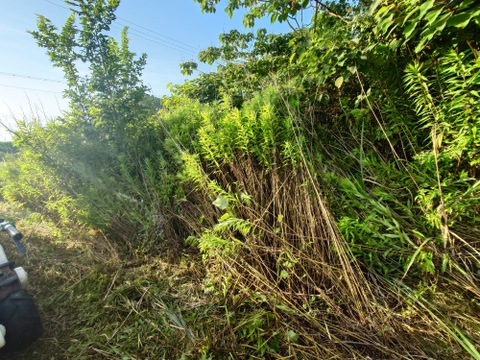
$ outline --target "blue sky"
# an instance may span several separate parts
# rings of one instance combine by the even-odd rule
[[[242,14],[238,14],[231,19],[223,10],[224,6],[220,4],[216,14],[202,14],[199,4],[191,0],[122,0],[116,14],[117,20],[112,31],[116,32],[128,25],[131,50],[139,54],[144,53],[148,54],[147,65],[144,71],[144,83],[152,89],[152,93],[158,96],[168,94],[167,83],[182,83],[186,78],[180,73],[179,64],[196,58],[198,51],[212,45],[218,45],[218,35],[233,29],[242,29]],[[43,119],[60,115],[62,110],[67,109],[67,101],[61,96],[64,86],[61,69],[53,67],[43,49],[39,48],[27,30],[36,30],[36,14],[41,14],[52,20],[59,28],[63,25],[69,13],[63,0],[0,0],[0,99],[0,121],[14,128],[15,118],[36,117]],[[259,23],[256,28],[264,27],[273,32],[286,32],[289,28],[284,24],[272,25],[266,20]],[[0,142],[10,138],[7,131],[0,125]]]

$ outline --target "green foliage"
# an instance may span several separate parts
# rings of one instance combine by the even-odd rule
[[[475,34],[480,23],[480,11],[473,0],[456,1],[451,4],[440,1],[431,0],[427,1],[408,0],[398,2],[382,1],[376,1],[372,8],[378,21],[376,31],[380,36],[384,36],[389,41],[389,45],[395,48],[401,47],[407,47],[419,53],[425,50],[428,52],[437,51],[441,48],[448,48],[453,45],[465,46],[464,41],[471,41],[470,46],[479,47]],[[380,3],[382,6],[377,7]]]
[[[13,146],[12,142],[0,142],[0,156],[2,157],[7,154],[13,153],[15,152],[15,148]]]
[[[440,228],[444,225],[452,226],[458,221],[474,223],[478,220],[479,202],[474,190],[478,187],[478,160],[480,143],[477,134],[477,129],[480,124],[477,104],[479,100],[477,89],[480,82],[478,62],[470,50],[460,53],[454,48],[449,51],[434,64],[413,62],[406,70],[405,81],[407,92],[412,100],[418,117],[419,124],[430,131],[431,148],[417,154],[416,159],[423,170],[424,178],[418,198],[429,220],[435,227]]]
[[[415,13],[420,23],[433,5],[448,13],[461,14],[467,11],[471,20],[475,11],[470,2],[459,2],[449,9],[442,3],[427,2],[423,4],[413,1],[401,3],[398,7],[388,4],[377,9],[375,23],[362,12],[356,13],[345,23],[324,15],[319,17],[315,29],[308,34],[304,43],[298,42],[292,60],[302,63],[302,78],[293,80],[308,88],[314,87],[317,110],[323,117],[322,121],[311,123],[316,143],[322,145],[314,147],[319,168],[326,168],[327,172],[323,179],[333,191],[332,205],[342,231],[353,244],[352,251],[372,268],[386,275],[400,276],[408,269],[410,275],[438,273],[441,259],[427,248],[451,241],[448,228],[457,224],[472,225],[478,222],[477,173],[478,146],[476,133],[478,115],[476,111],[478,81],[477,36],[478,27],[471,21],[463,27],[449,22],[449,32],[434,31],[431,35],[420,34],[398,43],[398,33]],[[427,48],[412,62],[410,47],[432,40],[431,48]],[[397,30],[383,29],[387,17],[398,26]]]
[[[241,9],[245,9],[243,25],[248,28],[255,26],[255,20],[260,19],[265,17],[269,17],[272,23],[277,22],[285,22],[298,24],[299,14],[305,9],[317,12],[325,12],[335,17],[342,18],[353,5],[358,3],[362,4],[370,1],[353,1],[355,2],[341,0],[337,1],[301,0],[277,0],[267,1],[245,0],[229,0],[226,4],[225,11],[232,17],[234,13]],[[193,0],[200,4],[202,11],[209,13],[214,13],[220,0]]]
[[[301,36],[301,32],[285,34],[268,34],[266,29],[260,29],[255,33],[241,33],[236,29],[219,36],[221,47],[210,47],[198,54],[199,61],[210,65],[217,63],[217,73],[202,73],[196,78],[181,85],[172,86],[175,95],[182,95],[199,100],[203,103],[210,103],[219,100],[225,96],[231,98],[234,105],[239,108],[243,102],[253,97],[255,93],[270,85],[269,80],[272,75],[287,77],[289,73],[288,69],[291,52],[290,42]],[[182,72],[191,75],[198,65],[192,62],[181,64]]]
[[[44,16],[38,16],[38,30],[30,32],[41,47],[45,48],[54,66],[63,69],[68,85],[65,94],[70,102],[70,109],[63,117],[49,120],[43,125],[35,121],[24,121],[15,135],[14,144],[19,150],[19,158],[12,160],[11,166],[21,165],[20,179],[6,172],[3,179],[5,186],[3,191],[8,199],[21,201],[31,208],[48,210],[52,216],[79,222],[93,228],[100,229],[123,244],[133,253],[161,250],[161,240],[168,237],[172,251],[178,245],[176,231],[182,231],[169,221],[168,207],[173,207],[179,191],[175,179],[179,157],[172,145],[165,142],[168,132],[153,114],[160,109],[160,101],[147,94],[147,89],[141,82],[140,78],[146,59],[145,54],[138,58],[130,51],[126,28],[122,31],[120,43],[108,34],[120,1],[79,0],[67,2],[71,8],[71,14],[60,30]],[[89,74],[80,76],[84,67],[88,67]],[[178,127],[176,134],[181,134],[183,130]]]
[[[311,7],[313,17],[310,27],[282,35],[243,33],[236,30],[220,36],[221,46],[202,50],[198,60],[209,64],[220,63],[215,73],[201,74],[184,85],[171,85],[173,95],[156,106],[139,79],[146,59],[130,53],[125,29],[120,44],[108,35],[118,1],[77,0],[70,2],[73,12],[60,32],[48,19],[39,16],[39,28],[33,35],[67,77],[71,112],[42,126],[35,122],[23,123],[15,141],[19,154],[5,158],[0,175],[4,197],[48,213],[61,222],[71,217],[103,232],[127,247],[129,254],[172,254],[178,260],[180,237],[199,250],[198,262],[205,292],[211,294],[223,320],[213,327],[204,317],[200,320],[216,331],[206,335],[195,321],[195,308],[191,316],[162,293],[169,289],[164,279],[149,277],[146,283],[128,279],[119,287],[112,283],[126,274],[118,270],[110,284],[102,275],[96,291],[90,291],[98,272],[69,288],[70,294],[91,294],[79,300],[86,312],[94,302],[120,309],[109,326],[98,313],[78,335],[86,340],[70,350],[91,356],[92,342],[102,355],[116,357],[147,356],[143,348],[128,341],[134,334],[171,339],[170,345],[179,346],[179,339],[189,340],[183,357],[236,358],[460,358],[478,354],[471,345],[478,341],[478,225],[480,209],[479,192],[479,65],[478,10],[473,1],[373,1],[352,2],[228,0],[227,13],[245,9],[247,26],[266,14],[273,21],[293,21],[298,12]],[[214,12],[219,0],[199,0],[203,11]],[[195,73],[198,64],[191,62],[181,65],[185,74]],[[90,67],[90,75],[79,77],[81,62]],[[166,349],[160,355],[173,356],[180,353]],[[98,334],[105,334],[108,343],[98,343]],[[200,308],[208,315],[213,308]]]
[[[351,208],[343,210],[347,215],[340,219],[338,224],[340,229],[351,243],[353,253],[366,261],[372,269],[377,269],[384,275],[399,274],[405,271],[411,253],[411,249],[416,247],[414,239],[419,237],[424,238],[422,234],[417,231],[410,235],[401,223],[413,218],[412,209],[405,206],[401,216],[392,209],[392,205],[398,208],[401,204],[396,202],[392,194],[377,187],[367,192],[363,186],[348,179],[342,179],[339,185],[342,193],[348,199],[344,205]],[[404,215],[409,214],[409,219]],[[352,208],[356,212],[351,212]]]
[[[98,140],[106,140],[121,149],[127,148],[141,134],[143,125],[141,119],[145,119],[151,112],[146,99],[146,87],[141,84],[140,77],[146,62],[146,55],[135,60],[135,54],[130,51],[128,46],[127,27],[121,33],[121,44],[107,34],[115,17],[114,13],[120,1],[88,0],[68,1],[73,10],[60,32],[51,21],[44,16],[38,15],[38,31],[31,31],[39,46],[45,48],[54,66],[62,68],[68,84],[65,94],[70,100],[71,113],[64,119],[72,126],[78,127],[87,135],[93,131]],[[79,66],[87,66],[90,72],[88,76],[81,76]]]
[[[313,87],[317,86],[320,87],[327,84],[332,84],[339,79],[342,78],[342,84],[336,85],[339,89],[343,83],[348,81],[351,76],[355,76],[355,71],[359,68],[364,68],[367,60],[364,44],[359,36],[351,36],[350,34],[358,33],[358,22],[345,23],[336,18],[333,18],[325,14],[319,14],[317,17],[317,22],[315,26],[311,28],[304,38],[299,41],[292,42],[295,48],[290,60],[292,62],[299,63],[301,70],[301,78],[304,86]]]
[[[198,132],[199,147],[198,151],[204,161],[215,166],[227,164],[239,155],[239,151],[245,155],[255,157],[267,171],[275,164],[277,154],[287,155],[283,162],[298,163],[300,157],[299,153],[300,149],[292,152],[291,142],[295,140],[295,132],[292,118],[284,118],[276,111],[280,101],[277,97],[275,89],[271,88],[252,100],[241,109],[232,108],[227,98],[219,107],[204,113],[202,126]]]
[[[6,156],[0,164],[1,194],[3,199],[13,202],[17,202],[26,207],[49,216],[61,225],[69,225],[72,218],[80,217],[77,200],[68,194],[63,185],[54,172],[44,165],[39,154],[26,150],[17,155]]]

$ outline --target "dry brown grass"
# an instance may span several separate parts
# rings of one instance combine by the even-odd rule
[[[441,319],[452,307],[440,305],[441,299],[448,286],[434,294],[435,301],[431,303],[422,298],[414,298],[415,290],[398,283],[387,282],[360,265],[353,257],[346,242],[340,234],[324,200],[322,192],[309,173],[306,164],[301,168],[288,170],[279,166],[264,172],[253,158],[239,155],[233,163],[225,164],[220,170],[212,168],[206,176],[231,193],[238,194],[243,193],[251,195],[251,204],[235,203],[235,217],[251,223],[251,230],[242,232],[234,229],[217,231],[224,239],[235,244],[234,251],[218,249],[207,252],[204,261],[208,274],[209,283],[220,289],[229,313],[233,313],[232,324],[217,341],[213,347],[224,348],[228,344],[229,353],[242,358],[262,354],[259,338],[266,344],[280,342],[279,348],[268,352],[268,358],[290,358],[319,359],[333,358],[354,359],[397,359],[405,358],[428,359],[447,357],[464,358],[465,354],[452,336],[452,327]],[[200,238],[209,225],[214,230],[221,213],[210,202],[200,186],[199,193],[192,193],[190,199],[197,207],[188,213],[189,226]],[[471,329],[478,325],[472,311],[464,323]],[[263,320],[255,325],[252,316],[260,316]],[[200,225],[197,220],[201,215],[205,221]]]

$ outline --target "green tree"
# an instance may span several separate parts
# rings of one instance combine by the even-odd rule
[[[115,18],[115,11],[119,5],[119,0],[74,0],[65,2],[70,5],[72,12],[60,32],[52,21],[41,15],[38,16],[38,31],[30,31],[40,47],[45,48],[54,66],[62,68],[68,84],[65,95],[70,101],[71,111],[65,119],[69,125],[82,128],[86,137],[94,136],[96,141],[105,140],[120,149],[125,149],[135,136],[138,130],[153,111],[151,104],[147,99],[147,89],[142,83],[140,78],[146,62],[146,54],[141,55],[138,59],[129,49],[129,40],[127,36],[127,27],[122,30],[120,44],[108,33]],[[90,74],[81,76],[82,70],[87,66]]]
[[[312,9],[315,13],[320,12],[325,12],[335,17],[342,18],[346,15],[347,9],[355,5],[364,5],[371,2],[369,0],[363,1],[344,1],[346,0],[334,1],[306,0],[249,0],[228,0],[225,10],[231,17],[235,11],[243,8],[247,10],[244,16],[244,27],[253,27],[256,19],[259,19],[268,16],[272,22],[278,21],[298,25],[296,18],[300,10],[308,9]],[[221,0],[194,0],[200,4],[202,11],[209,13],[214,13]]]
[[[221,45],[217,47],[210,47],[200,52],[198,56],[199,61],[210,65],[217,64],[217,71],[209,73],[200,73],[198,77],[183,84],[171,87],[176,95],[185,95],[191,98],[197,99],[204,103],[218,100],[223,96],[228,96],[237,107],[250,98],[264,87],[269,85],[273,76],[284,78],[280,82],[284,82],[286,77],[291,75],[294,67],[289,60],[292,54],[292,43],[296,43],[304,35],[303,31],[292,32],[285,34],[269,34],[266,29],[260,29],[255,33],[251,32],[243,33],[236,30],[221,34],[219,38]],[[190,75],[197,69],[197,62],[188,62],[180,65],[183,73]]]
[[[115,12],[119,4],[119,0],[66,0],[72,11],[61,30],[44,16],[38,15],[38,29],[31,32],[40,47],[45,48],[54,66],[62,69],[68,84],[65,94],[70,103],[70,109],[62,116],[42,124],[34,120],[22,122],[13,142],[20,148],[21,163],[35,165],[35,171],[21,173],[21,182],[14,183],[14,178],[7,180],[10,199],[16,198],[20,200],[28,198],[30,189],[45,189],[42,196],[35,197],[29,207],[50,209],[52,217],[80,221],[90,226],[108,231],[113,238],[124,240],[131,249],[138,249],[147,243],[142,241],[147,237],[153,242],[159,238],[158,223],[163,221],[160,204],[150,199],[161,197],[155,191],[162,192],[166,182],[161,180],[168,175],[164,172],[161,131],[157,119],[152,115],[159,110],[160,101],[149,95],[140,78],[146,61],[146,55],[138,57],[130,51],[126,28],[122,30],[120,43],[110,33],[111,24],[115,19]],[[46,187],[42,184],[49,178],[55,178],[55,186]],[[52,206],[53,201],[57,204],[69,203],[69,207]]]

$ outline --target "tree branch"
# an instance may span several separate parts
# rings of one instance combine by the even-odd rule
[[[316,4],[322,7],[331,15],[339,19],[348,24],[349,22],[342,16],[333,10],[325,4],[318,0],[313,0],[317,3]]]

